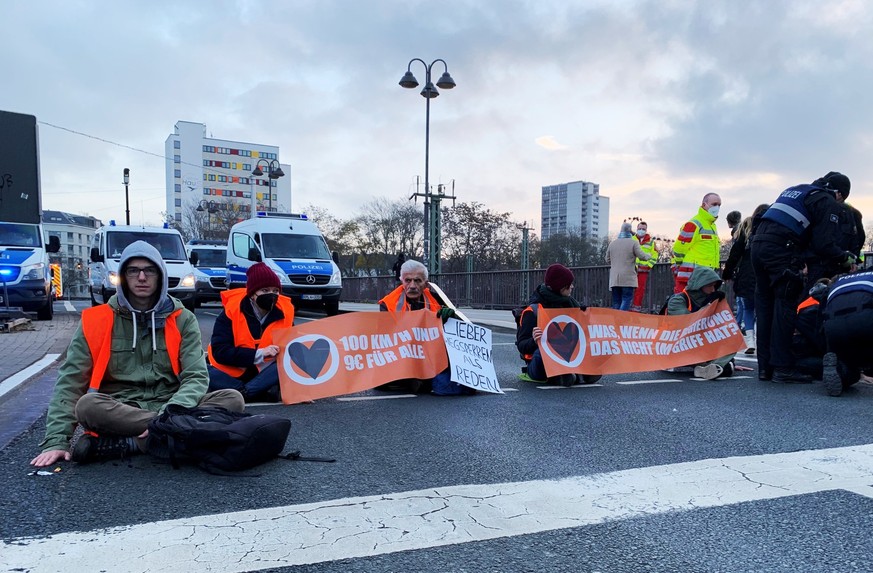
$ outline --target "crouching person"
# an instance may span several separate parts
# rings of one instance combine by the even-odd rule
[[[673,295],[668,299],[666,311],[666,315],[681,315],[693,313],[711,303],[725,299],[725,293],[720,290],[722,281],[714,270],[708,267],[697,266],[692,273],[685,288],[680,292]],[[711,380],[716,378],[732,376],[735,370],[734,359],[735,353],[727,355],[705,363],[695,365],[694,370],[695,377]]]
[[[270,402],[281,402],[278,368],[276,361],[280,348],[272,342],[276,330],[293,327],[295,309],[290,299],[282,295],[278,276],[266,263],[258,262],[249,267],[246,274],[246,287],[222,292],[223,311],[216,319],[208,352],[210,364],[209,369],[209,387],[211,391],[230,388],[240,391],[247,402],[263,401]]]
[[[400,285],[379,301],[380,311],[395,313],[422,310],[433,312],[445,322],[449,318],[454,316],[454,311],[441,305],[428,289],[428,270],[421,262],[411,259],[405,261],[400,268]],[[376,387],[381,390],[403,390],[411,392],[431,392],[436,395],[453,395],[476,394],[475,390],[451,381],[450,373],[448,368],[429,380],[409,379],[398,380]]]
[[[551,264],[545,272],[544,284],[539,285],[531,296],[530,304],[522,311],[517,332],[516,346],[526,363],[526,372],[528,377],[536,381],[545,381],[550,384],[566,386],[582,383],[589,384],[598,381],[601,375],[585,375],[567,374],[551,377],[546,375],[539,345],[543,330],[537,326],[537,317],[539,308],[579,308],[586,309],[571,296],[574,286],[574,275],[568,268],[560,264]]]
[[[171,403],[186,407],[205,406],[221,407],[234,411],[243,411],[243,397],[237,391],[227,390],[207,394],[208,378],[198,322],[194,314],[184,308],[180,301],[168,295],[168,281],[166,267],[157,250],[143,241],[137,241],[125,248],[120,258],[118,292],[105,304],[86,309],[67,350],[47,413],[45,438],[40,445],[43,451],[30,462],[33,466],[44,467],[62,460],[82,463],[119,458],[144,451],[149,422]],[[70,452],[69,444],[78,422],[86,430]]]
[[[873,272],[868,271],[841,276],[835,279],[831,285],[823,313],[825,339],[828,352],[823,357],[823,379],[826,390],[830,396],[840,396],[844,389],[859,381],[862,370],[873,367],[873,357],[870,352],[873,345],[873,330],[870,325],[873,324]]]

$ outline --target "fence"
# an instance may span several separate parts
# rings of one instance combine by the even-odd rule
[[[445,273],[431,276],[430,280],[436,283],[457,306],[486,309],[511,309],[527,302],[533,289],[544,281],[545,269],[524,271],[519,270],[463,273]],[[575,278],[574,297],[586,306],[609,307],[612,301],[609,287],[609,265],[589,267],[572,268]],[[343,277],[342,301],[375,303],[398,285],[392,276],[377,276],[373,277]],[[651,271],[642,305],[644,311],[657,312],[673,289],[673,277],[668,263],[658,263]],[[728,287],[728,297],[732,304],[732,293]]]

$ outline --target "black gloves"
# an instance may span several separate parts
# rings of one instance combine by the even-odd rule
[[[842,268],[849,269],[853,265],[857,263],[857,257],[852,253],[848,251],[844,253],[844,260],[841,264]]]
[[[587,311],[588,307],[584,305],[580,305],[580,307],[579,307],[583,312],[586,311]]]
[[[443,307],[437,311],[437,317],[441,319],[444,324],[450,318],[456,318],[456,314],[454,310],[448,307]]]
[[[705,304],[710,304],[708,303],[724,300],[726,295],[724,291],[717,290],[707,296]]]

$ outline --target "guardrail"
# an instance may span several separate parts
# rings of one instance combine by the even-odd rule
[[[446,273],[430,276],[430,280],[436,283],[456,305],[473,308],[506,310],[525,305],[533,289],[544,281],[545,269],[524,271],[517,270],[463,273]],[[609,287],[609,265],[591,267],[571,268],[575,277],[575,289],[573,295],[583,305],[610,308],[612,299]],[[343,277],[342,301],[372,303],[376,302],[398,285],[393,276],[375,276],[371,277]],[[656,313],[673,290],[673,277],[668,263],[658,263],[652,268],[643,302],[643,311]],[[728,285],[727,292],[729,301],[733,306],[733,293]]]

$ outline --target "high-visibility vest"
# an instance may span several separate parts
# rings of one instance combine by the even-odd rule
[[[637,272],[649,272],[656,262],[657,256],[655,249],[654,243],[650,235],[647,234],[641,239],[634,234],[634,239],[639,242],[642,250],[651,256],[651,258],[645,261],[639,258],[635,259],[636,268]]]
[[[89,388],[89,392],[98,392],[111,355],[111,344],[115,313],[107,303],[98,306],[85,309],[82,313],[82,328],[92,359],[92,370]],[[181,335],[176,321],[183,309],[177,309],[166,318],[164,328],[165,342],[174,374],[178,376],[181,370],[180,359]]]
[[[536,303],[530,305],[523,310],[519,318],[519,328],[523,322],[525,314],[529,312],[533,313],[535,320],[537,317],[540,304]],[[533,359],[533,354],[522,354],[522,358],[527,362]]]
[[[811,296],[799,304],[797,310],[798,314],[803,310],[807,308],[815,306],[820,304],[818,300],[817,300]]]
[[[222,291],[221,296],[225,313],[231,321],[234,340],[234,346],[255,349],[264,346],[272,346],[274,332],[279,329],[293,327],[294,307],[289,298],[280,295],[275,305],[284,313],[284,318],[268,325],[263,331],[260,338],[255,339],[250,332],[246,318],[241,309],[242,300],[247,296],[245,287]],[[235,378],[242,376],[247,371],[245,367],[232,366],[219,363],[215,358],[210,344],[207,350],[208,357],[212,366]]]
[[[704,210],[700,208],[697,216],[686,223],[683,227],[673,247],[674,255],[673,262],[678,265],[677,278],[687,281],[697,266],[703,266],[714,269],[718,269],[720,262],[720,242],[715,223],[715,218]]]
[[[410,310],[407,298],[402,284],[380,300],[379,305],[384,304],[388,311],[392,313],[403,312]],[[424,300],[424,308],[433,312],[437,312],[442,306],[430,292],[428,288],[422,289],[422,296]]]

